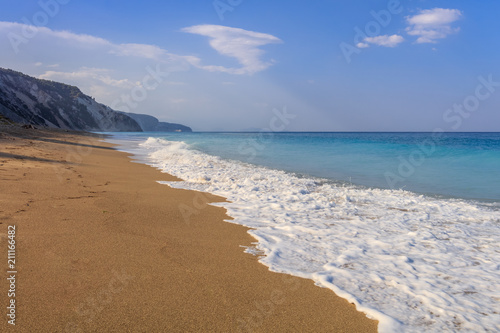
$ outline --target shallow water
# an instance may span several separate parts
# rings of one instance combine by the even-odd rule
[[[430,134],[356,133],[288,133],[269,135],[230,133],[155,134],[147,133],[133,137],[121,134],[123,149],[134,153],[144,161],[184,180],[167,184],[173,187],[199,190],[225,196],[231,202],[221,204],[235,220],[229,221],[254,228],[251,233],[258,241],[255,248],[266,255],[259,260],[273,270],[312,279],[318,284],[327,287],[356,304],[359,309],[380,321],[380,332],[500,331],[500,253],[498,173],[500,136],[496,134],[447,134],[435,139]],[[400,181],[405,190],[391,190],[388,175]]]

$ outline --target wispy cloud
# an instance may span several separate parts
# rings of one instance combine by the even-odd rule
[[[11,43],[17,43],[15,46],[21,50],[26,46],[35,41],[30,39],[44,40],[51,42],[57,42],[60,47],[68,48],[72,47],[87,50],[101,50],[113,55],[120,56],[135,57],[147,59],[162,60],[171,60],[174,55],[155,45],[127,43],[121,44],[116,44],[102,38],[84,34],[79,34],[68,31],[59,31],[44,27],[39,27],[13,22],[0,22],[0,31],[7,36]]]
[[[125,89],[131,89],[135,84],[127,79],[120,79],[122,80],[113,79],[110,74],[110,70],[106,69],[98,68],[91,68],[83,67],[78,70],[71,72],[67,72],[47,71],[43,74],[38,77],[41,79],[45,79],[49,80],[70,82],[75,81],[79,81],[83,79],[89,83],[93,81],[101,83],[110,86]]]
[[[171,53],[159,46],[147,44],[126,43],[120,44],[98,37],[66,31],[59,31],[44,27],[39,27],[13,22],[0,22],[0,35],[7,37],[0,39],[0,62],[6,67],[17,68],[26,68],[26,62],[32,64],[32,72],[26,69],[22,70],[40,78],[63,82],[80,87],[84,92],[93,96],[108,104],[121,95],[140,85],[145,75],[149,73],[147,68],[151,68],[155,75],[160,75],[164,86],[178,86],[182,82],[164,80],[169,73],[187,71],[190,67],[191,58]]]
[[[82,91],[96,98],[100,101],[107,101],[120,94],[120,92],[128,91],[139,84],[138,83],[126,78],[122,78],[118,79],[113,76],[117,75],[115,70],[100,68],[81,67],[75,70],[69,71],[56,71],[50,70],[41,75],[38,75],[38,78],[60,82],[78,86]]]
[[[91,45],[95,46],[110,45],[111,43],[104,39],[84,34],[77,34],[67,31],[58,31],[42,26],[35,26],[22,23],[2,21],[0,21],[0,29],[11,42],[19,42],[20,46],[27,43],[33,38],[41,36],[49,36],[64,40],[73,44],[84,44],[89,46]]]
[[[117,44],[102,38],[84,34],[79,34],[68,31],[58,31],[45,27],[37,27],[15,22],[0,22],[0,33],[5,36],[18,36],[15,47],[21,52],[25,49],[40,49],[40,44],[44,45],[43,50],[50,50],[50,45],[57,46],[57,49],[65,51],[71,49],[72,53],[81,50],[82,54],[94,52],[102,57],[116,56],[133,58],[168,63],[175,63],[185,71],[189,65],[212,72],[224,72],[232,74],[252,74],[267,69],[274,62],[261,60],[265,52],[259,47],[269,44],[282,42],[280,39],[269,34],[249,31],[243,29],[214,25],[199,25],[185,28],[181,31],[210,37],[210,45],[220,54],[234,58],[241,64],[241,68],[232,68],[214,65],[204,65],[200,57],[173,54],[156,45],[131,43]],[[50,63],[51,59],[40,59],[45,63]],[[30,38],[23,37],[30,31]],[[58,58],[54,56],[50,57],[46,58]]]
[[[364,39],[362,43],[358,43],[357,46],[359,48],[366,48],[370,46],[370,44],[387,47],[396,47],[396,46],[404,41],[404,38],[399,35],[396,34],[392,35],[384,35],[372,37],[368,37]]]
[[[224,72],[232,74],[253,74],[266,69],[273,64],[273,62],[261,60],[265,52],[259,47],[270,44],[283,42],[278,38],[269,34],[250,31],[242,29],[216,25],[197,25],[182,29],[182,31],[209,37],[210,39],[209,43],[212,48],[222,55],[236,58],[242,67],[240,68],[229,68],[222,66],[206,65],[202,65],[200,59],[193,57],[191,63],[195,66],[210,71],[214,71]]]
[[[252,123],[253,112],[252,99],[248,94],[248,89],[257,89],[257,94],[268,95],[277,106],[288,94],[262,78],[255,77],[250,81],[259,82],[254,86],[247,80],[233,81],[243,74],[249,75],[268,68],[273,62],[264,54],[263,45],[282,42],[277,38],[266,34],[225,27],[218,29],[195,29],[191,30],[210,35],[211,44],[218,52],[221,63],[208,62],[203,53],[190,55],[174,54],[164,45],[138,44],[133,40],[119,43],[99,37],[67,31],[60,31],[13,22],[0,22],[0,66],[21,71],[29,75],[61,82],[79,87],[84,93],[93,96],[97,101],[119,109],[127,108],[134,112],[151,114],[165,121],[177,122],[205,129],[224,128],[227,124],[219,126],[220,121],[208,116],[206,110],[215,110],[225,122],[237,109],[242,118],[234,121],[235,128],[239,128],[241,122]],[[138,102],[133,97],[141,98],[142,86],[147,92],[147,98]],[[20,36],[14,48],[8,36]],[[179,32],[184,38],[193,39],[199,36]],[[208,38],[200,36],[198,42],[207,44]],[[206,52],[213,55],[214,50],[208,46]],[[240,74],[220,76],[220,72]],[[235,65],[227,65],[225,57]],[[146,87],[152,87],[159,86],[150,90]],[[124,102],[116,104],[117,100]]]
[[[438,39],[442,39],[453,33],[458,32],[461,28],[453,28],[452,24],[461,18],[463,14],[459,9],[453,9],[435,8],[433,9],[422,10],[416,15],[407,17],[408,26],[406,30],[409,35],[418,36],[416,43],[436,43]]]
[[[162,59],[164,57],[168,57],[169,53],[165,50],[159,47],[154,45],[140,44],[135,44],[132,43],[128,44],[113,45],[112,49],[109,51],[110,53],[118,56],[122,56],[137,57],[156,60]]]

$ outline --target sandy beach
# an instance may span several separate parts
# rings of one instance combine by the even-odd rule
[[[175,179],[151,167],[132,162],[127,154],[115,150],[97,135],[53,130],[31,129],[0,125],[0,231],[3,262],[0,290],[2,297],[2,331],[37,332],[377,332],[377,322],[369,319],[352,305],[329,290],[315,286],[312,281],[271,272],[252,255],[244,253],[242,246],[250,246],[254,240],[244,227],[222,221],[227,218],[224,209],[207,205],[206,201],[215,202],[225,199],[205,194],[171,188],[156,181]],[[7,271],[8,226],[15,226],[16,233],[15,270],[15,327],[8,323],[7,294],[10,287]]]

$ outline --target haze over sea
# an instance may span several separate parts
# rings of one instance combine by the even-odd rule
[[[235,223],[254,228],[249,232],[259,241],[246,251],[261,256],[260,261],[272,270],[312,279],[319,285],[329,288],[357,305],[358,309],[379,320],[381,332],[499,331],[500,249],[500,133],[123,133],[114,135],[113,142],[118,142],[123,150],[134,153],[137,159],[181,178],[183,182],[168,182],[168,186],[209,192],[226,197],[230,203],[217,204],[225,207]],[[186,223],[192,213],[201,207],[184,211]]]

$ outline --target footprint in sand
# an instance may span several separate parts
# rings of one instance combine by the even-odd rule
[[[77,259],[72,259],[71,262],[71,270],[76,272],[85,271],[87,268],[90,262],[91,261],[87,258],[79,259],[79,258]]]

